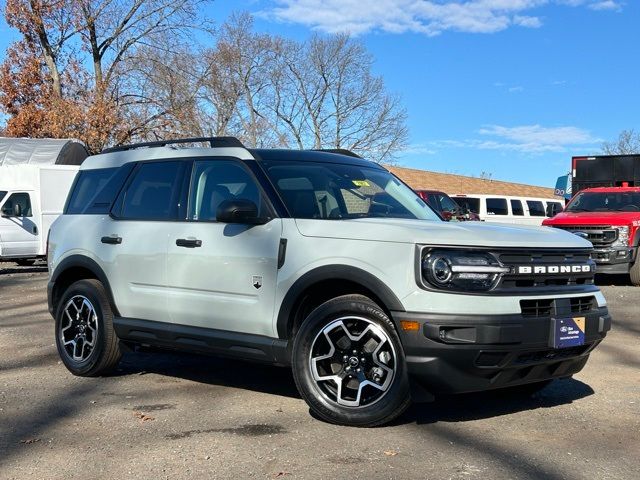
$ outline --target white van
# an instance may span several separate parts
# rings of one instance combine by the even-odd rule
[[[462,208],[478,215],[482,221],[501,223],[541,226],[544,219],[554,216],[564,208],[562,200],[555,198],[543,198],[494,195],[457,194],[451,196]]]
[[[0,166],[0,261],[14,261],[22,265],[32,264],[35,260],[46,255],[46,238],[50,225],[63,212],[66,198],[80,167],[67,165],[49,165],[45,166],[27,165]]]
[[[87,149],[81,142],[71,139],[41,139],[0,137],[0,261],[14,261],[22,265],[33,264],[36,259],[46,255],[46,239],[50,225],[62,213],[66,199],[80,165],[88,155]]]

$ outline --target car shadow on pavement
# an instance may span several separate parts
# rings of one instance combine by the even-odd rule
[[[571,403],[594,394],[594,390],[588,385],[578,380],[572,378],[556,380],[542,390],[532,395],[521,394],[508,390],[498,390],[486,392],[440,396],[432,403],[413,404],[407,412],[393,423],[398,425],[411,423],[419,425],[432,424],[443,422],[451,423],[472,421],[496,417],[543,408],[551,408]]]
[[[199,383],[250,390],[257,392],[294,398],[300,398],[290,369],[246,361],[178,352],[165,351],[158,349],[141,349],[137,351],[125,354],[114,375],[154,374],[183,379]]]
[[[48,269],[46,265],[38,265],[26,267],[12,266],[4,266],[0,262],[0,275],[18,274],[37,273],[46,273]]]

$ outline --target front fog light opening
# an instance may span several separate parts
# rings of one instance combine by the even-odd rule
[[[495,287],[500,276],[510,272],[510,268],[502,266],[494,257],[487,253],[481,252],[449,251],[432,251],[423,257],[422,268],[423,279],[429,284],[439,289],[458,291],[488,291]]]

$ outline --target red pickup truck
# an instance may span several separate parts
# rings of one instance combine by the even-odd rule
[[[638,261],[638,248],[640,241],[640,154],[620,156],[578,157],[573,158],[573,187],[575,195],[563,211],[552,218],[544,221],[543,225],[567,230],[591,241],[595,248],[594,255],[598,273],[609,274],[629,274],[633,284],[640,287],[640,261]]]

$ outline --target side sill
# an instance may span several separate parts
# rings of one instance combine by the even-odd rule
[[[116,334],[123,341],[179,350],[242,359],[283,366],[289,366],[291,362],[288,350],[288,342],[284,340],[258,335],[159,322],[121,317],[114,317],[113,323]]]

